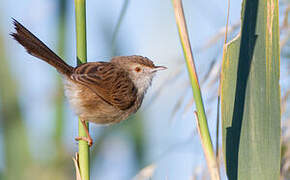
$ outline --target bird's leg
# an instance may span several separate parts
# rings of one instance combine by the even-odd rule
[[[91,147],[93,143],[93,139],[91,137],[89,133],[88,128],[85,121],[82,119],[80,119],[81,122],[87,135],[87,137],[76,137],[75,140],[80,141],[78,140],[83,140],[88,142],[89,147]]]

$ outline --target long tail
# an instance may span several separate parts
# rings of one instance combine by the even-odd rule
[[[58,56],[51,50],[41,41],[22,25],[17,21],[13,18],[13,22],[15,26],[16,33],[12,33],[11,36],[13,36],[15,40],[19,42],[27,51],[30,54],[38,58],[43,60],[57,69],[60,73],[64,75],[69,76],[72,74],[74,68],[66,63]]]

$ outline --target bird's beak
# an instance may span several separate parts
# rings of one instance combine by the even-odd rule
[[[154,72],[156,72],[162,70],[166,70],[168,68],[164,66],[156,66],[151,70]]]

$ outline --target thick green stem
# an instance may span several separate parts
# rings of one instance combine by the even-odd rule
[[[185,20],[183,10],[182,4],[181,0],[172,0],[174,8],[179,34],[183,50],[185,58],[190,79],[197,111],[196,117],[197,119],[197,125],[199,130],[203,148],[211,176],[212,179],[220,179],[219,174],[216,158],[214,152],[212,143],[208,128],[207,120],[203,103],[199,84],[192,53],[189,39]]]
[[[86,1],[84,0],[75,0],[75,11],[76,29],[77,49],[77,62],[78,64],[85,63],[87,59],[86,44]],[[80,139],[79,144],[79,167],[82,180],[89,180],[90,170],[90,168],[89,163],[90,165],[89,156],[89,147],[87,142]],[[85,137],[87,136],[85,132],[84,128],[80,120],[79,119],[79,123],[78,127],[79,131],[79,136],[81,137]]]

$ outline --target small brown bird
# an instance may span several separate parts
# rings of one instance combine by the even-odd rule
[[[136,112],[139,108],[143,100],[145,94],[151,83],[153,77],[157,71],[167,69],[163,66],[155,66],[152,61],[145,57],[139,56],[123,56],[113,57],[110,62],[90,62],[74,67],[71,66],[66,63],[20,23],[14,19],[14,23],[16,32],[11,34],[14,38],[17,41],[26,49],[28,53],[38,58],[43,60],[55,68],[64,78],[65,93],[71,105],[76,113],[80,118],[83,125],[86,131],[88,138],[84,137],[77,137],[76,140],[86,140],[91,147],[92,143],[92,139],[89,134],[85,121],[87,121],[99,124],[110,124],[117,123],[125,119],[130,115]]]

